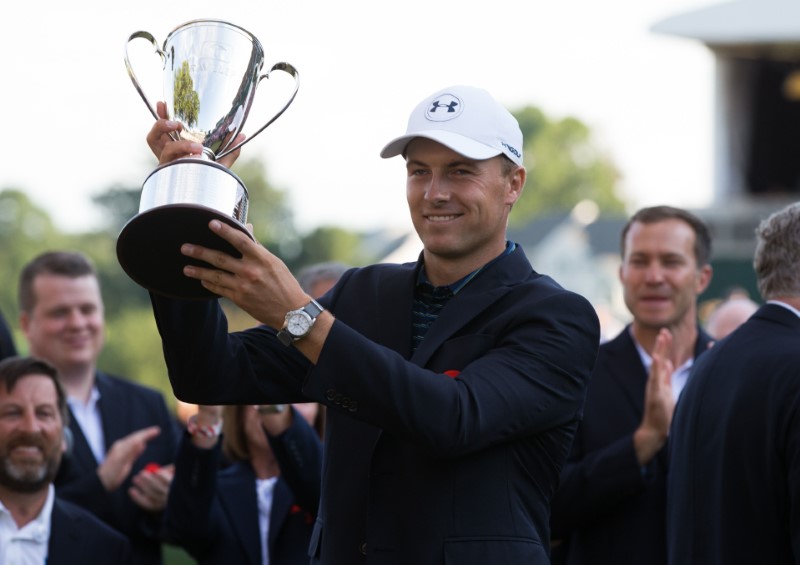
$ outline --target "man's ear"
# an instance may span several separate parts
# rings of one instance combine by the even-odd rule
[[[710,264],[706,264],[701,267],[698,272],[696,288],[696,294],[699,295],[703,293],[706,289],[710,283],[713,275],[713,270]]]
[[[517,202],[521,195],[526,181],[526,169],[523,167],[519,167],[511,174],[508,195],[508,199],[507,204],[512,206]]]
[[[73,435],[71,429],[68,427],[64,427],[62,431],[62,443],[61,452],[63,456],[70,457],[73,448],[74,442]]]

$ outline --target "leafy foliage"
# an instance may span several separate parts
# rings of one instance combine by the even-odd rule
[[[189,67],[188,61],[183,61],[182,66],[175,75],[173,96],[174,104],[175,119],[180,120],[189,127],[193,127],[197,122],[199,115],[200,102],[198,93],[194,90],[194,86]]]
[[[558,211],[569,210],[582,200],[593,200],[602,212],[624,212],[625,204],[616,193],[619,172],[609,157],[605,155],[593,140],[590,129],[580,121],[572,117],[553,119],[547,116],[539,108],[528,106],[515,112],[525,141],[523,150],[528,176],[525,190],[512,211],[511,222],[514,226],[524,224],[538,216]]]

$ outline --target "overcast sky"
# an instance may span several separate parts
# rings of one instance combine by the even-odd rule
[[[65,229],[83,230],[100,220],[90,198],[116,182],[139,187],[156,163],[143,141],[153,119],[126,74],[123,56],[128,36],[139,30],[151,32],[162,46],[169,32],[180,24],[198,18],[224,19],[250,30],[264,45],[267,68],[282,60],[297,67],[302,81],[296,100],[282,116],[244,148],[247,153],[265,160],[269,180],[288,193],[301,231],[323,224],[360,229],[409,226],[404,195],[404,171],[401,159],[382,160],[378,154],[384,143],[404,131],[409,112],[424,96],[451,84],[481,85],[512,110],[532,103],[554,117],[573,115],[591,126],[599,145],[609,153],[624,175],[623,189],[635,206],[663,203],[691,207],[705,206],[711,198],[713,59],[706,47],[691,40],[654,34],[649,27],[664,18],[710,5],[703,0],[509,0],[501,2],[405,0],[401,2],[302,0],[287,2],[154,1],[116,2],[77,0],[67,3],[21,3],[0,25],[4,78],[0,94],[4,135],[0,137],[0,188],[22,188]],[[251,112],[243,132],[253,132],[264,121]],[[281,85],[265,80],[255,98]],[[160,60],[154,53],[148,63],[160,69]]]

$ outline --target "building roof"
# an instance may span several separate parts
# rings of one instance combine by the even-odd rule
[[[800,2],[796,0],[736,0],[699,9],[667,18],[650,27],[653,32],[696,39],[710,45],[764,44],[783,43],[800,43]]]

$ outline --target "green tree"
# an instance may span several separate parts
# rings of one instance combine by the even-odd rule
[[[106,342],[97,365],[104,371],[131,379],[161,391],[169,405],[174,409],[175,405],[175,398],[168,379],[167,371],[161,348],[161,342],[150,307],[144,308],[126,308],[120,309],[106,300],[107,317],[106,324]]]
[[[238,160],[231,170],[242,180],[248,191],[249,203],[248,222],[253,224],[254,237],[284,259],[285,252],[280,248],[290,249],[298,239],[298,235],[294,223],[293,215],[288,205],[287,194],[269,182],[265,164],[257,158]],[[291,250],[288,254],[291,259]]]
[[[125,224],[138,213],[140,204],[142,187],[131,187],[120,184],[114,184],[104,192],[92,197],[93,203],[102,209],[106,224],[106,230],[110,235],[117,236]]]
[[[520,124],[524,139],[524,158],[528,171],[526,187],[519,201],[515,204],[510,220],[514,225],[524,224],[537,216],[551,212],[568,210],[582,200],[593,200],[602,212],[622,213],[625,209],[625,203],[617,194],[617,185],[620,175],[612,160],[597,146],[588,127],[576,118],[551,119],[541,110],[531,105],[513,113]]]
[[[374,258],[367,256],[362,250],[361,242],[362,236],[358,233],[346,230],[340,227],[330,226],[322,226],[315,229],[302,239],[302,249],[295,262],[295,266],[290,268],[296,270],[303,266],[321,262],[338,261],[351,265],[361,265],[371,262]]]
[[[17,282],[19,273],[23,265],[37,254],[62,244],[61,236],[46,211],[32,202],[26,194],[16,189],[5,189],[0,194],[0,263],[3,283],[0,287],[0,307],[10,324],[15,327],[18,316],[17,299]]]
[[[173,91],[175,119],[183,122],[186,126],[193,127],[197,122],[199,115],[200,103],[198,94],[193,87],[193,80],[190,73],[188,61],[183,61],[182,66],[175,75]]]

